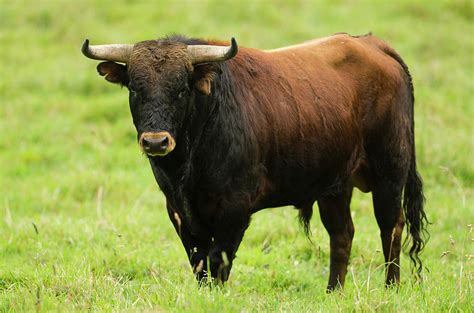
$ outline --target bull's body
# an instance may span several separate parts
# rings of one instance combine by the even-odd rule
[[[417,253],[422,243],[419,233],[423,220],[421,182],[416,172],[413,127],[413,90],[407,68],[397,53],[382,41],[372,36],[352,37],[344,33],[299,45],[270,51],[241,48],[235,58],[217,64],[219,75],[213,78],[210,95],[192,92],[182,126],[175,131],[176,149],[164,157],[150,156],[150,162],[157,181],[167,199],[168,212],[183,242],[193,267],[200,278],[204,274],[203,263],[209,256],[212,275],[225,280],[252,213],[264,208],[291,205],[300,209],[300,217],[307,230],[314,202],[318,202],[321,218],[331,237],[331,270],[328,289],[343,284],[354,230],[349,211],[349,205],[353,187],[373,192],[376,217],[380,227],[386,262],[395,262],[387,268],[387,283],[397,281],[399,276],[398,261],[404,219],[401,204],[402,191],[405,186],[405,213],[411,226],[410,232],[418,246],[412,252]],[[190,45],[197,43],[178,37],[178,42]],[[134,73],[129,68],[128,73],[133,81]]]

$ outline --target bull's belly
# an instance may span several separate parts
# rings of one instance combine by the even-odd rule
[[[258,193],[252,209],[256,211],[266,208],[273,207],[287,206],[289,205],[301,208],[310,206],[322,196],[337,194],[355,186],[363,192],[371,192],[369,170],[366,164],[363,160],[354,162],[352,167],[346,163],[342,166],[338,167],[327,167],[301,170],[291,169],[286,169],[285,174],[275,175],[273,178],[269,177],[264,178]]]
[[[257,200],[253,205],[252,210],[257,211],[265,208],[285,206],[291,205],[297,207],[305,207],[312,204],[322,195],[329,193],[333,193],[343,189],[346,185],[348,181],[338,181],[337,177],[333,177],[319,180],[317,175],[297,175],[299,176],[287,177],[283,177],[277,180],[269,180],[266,184],[268,187],[261,194],[257,195]]]

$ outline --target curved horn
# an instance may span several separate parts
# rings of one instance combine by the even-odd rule
[[[101,60],[113,61],[127,63],[132,52],[134,45],[130,44],[119,44],[99,45],[95,45],[89,46],[89,40],[85,39],[81,49],[83,54],[87,57],[92,59]]]
[[[221,61],[231,59],[237,54],[238,50],[238,46],[236,40],[232,36],[231,41],[231,46],[225,46],[203,45],[191,45],[187,46],[187,50],[191,58],[193,64],[213,62]]]

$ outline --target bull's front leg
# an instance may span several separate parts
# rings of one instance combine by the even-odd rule
[[[177,211],[174,210],[168,203],[167,208],[169,217],[173,224],[182,242],[187,254],[190,263],[197,280],[200,282],[207,278],[207,272],[206,263],[208,256],[211,240],[210,236],[199,238],[191,234],[191,233],[183,223],[182,218]]]
[[[209,253],[209,265],[212,277],[221,283],[227,281],[236,253],[244,234],[249,224],[250,219],[250,215],[247,210],[229,209],[223,211],[217,219],[214,225],[214,229],[212,241]]]

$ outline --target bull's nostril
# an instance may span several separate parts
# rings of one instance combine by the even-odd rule
[[[163,151],[164,150],[168,147],[169,142],[168,137],[164,137],[160,143],[160,147]]]
[[[142,142],[143,148],[145,151],[149,151],[151,147],[150,144],[150,142],[146,139],[144,138]]]

